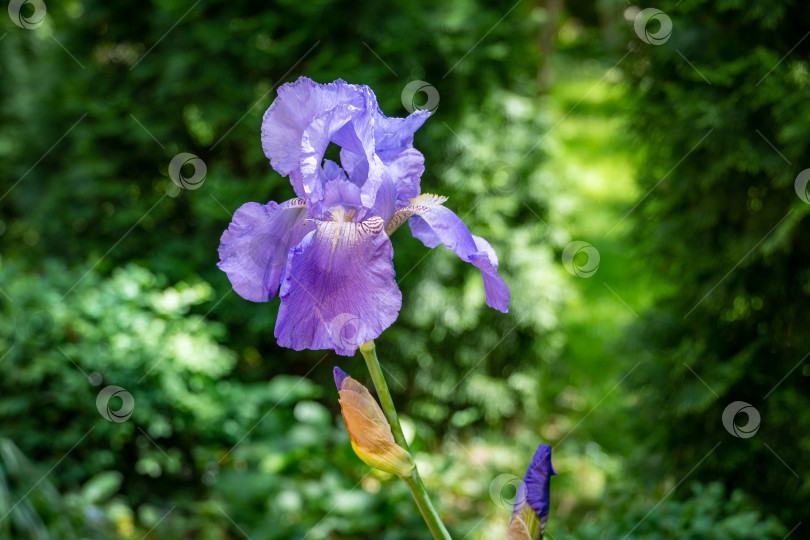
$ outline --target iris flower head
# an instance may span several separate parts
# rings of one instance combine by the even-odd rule
[[[246,203],[237,210],[219,245],[220,268],[226,273],[235,291],[248,301],[265,302],[280,294],[280,307],[274,333],[279,345],[296,349],[333,349],[340,355],[353,355],[359,345],[375,338],[396,320],[403,298],[396,283],[390,235],[407,220],[413,235],[431,249],[442,243],[458,256],[481,270],[488,305],[506,313],[510,291],[497,272],[498,258],[487,241],[471,234],[459,217],[444,205],[445,197],[421,193],[420,183],[425,157],[413,147],[414,135],[431,113],[419,110],[405,118],[388,118],[381,112],[371,88],[338,80],[324,86],[302,76],[298,81],[280,86],[276,99],[264,115],[261,131],[262,147],[276,172],[289,177],[296,197],[281,203]],[[323,158],[330,143],[340,147],[340,164]]]

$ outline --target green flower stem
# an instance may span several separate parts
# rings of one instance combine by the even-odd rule
[[[376,348],[373,340],[360,346],[360,351],[364,358],[379,398],[383,411],[391,427],[395,442],[410,453],[409,447],[403,433],[398,416],[376,353]],[[433,505],[415,465],[412,472],[408,477],[401,477],[410,490],[415,501],[429,529],[436,540],[452,540],[452,539]]]

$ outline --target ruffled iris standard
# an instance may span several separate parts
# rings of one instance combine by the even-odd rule
[[[441,243],[482,271],[487,305],[506,313],[510,291],[497,272],[498,260],[493,248],[482,238],[472,235],[458,216],[442,205],[446,198],[420,192],[420,179],[424,169],[424,156],[412,146],[414,134],[429,116],[428,111],[418,111],[405,118],[387,118],[379,109],[375,95],[368,86],[352,85],[340,80],[322,86],[305,77],[279,88],[277,98],[264,115],[261,133],[262,146],[275,171],[289,177],[297,198],[281,203],[247,203],[238,209],[221,239],[219,267],[226,273],[235,291],[248,301],[263,302],[272,299],[280,288],[280,307],[274,334],[280,345],[296,349],[333,349],[340,355],[353,355],[359,345],[377,337],[397,319],[403,298],[396,283],[390,234],[410,217],[411,233],[431,249]],[[340,165],[323,157],[330,142],[340,147]]]

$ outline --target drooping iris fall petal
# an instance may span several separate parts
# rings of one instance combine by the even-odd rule
[[[463,260],[479,268],[483,278],[487,305],[503,312],[507,312],[510,295],[509,289],[497,272],[498,260],[492,247],[482,238],[472,235],[461,219],[454,213],[443,205],[447,198],[429,194],[423,194],[413,200],[410,205],[397,211],[387,229],[390,235],[404,220],[408,219],[412,234],[430,248],[443,244]]]
[[[361,460],[368,465],[392,474],[403,476],[410,474],[414,467],[413,459],[407,451],[395,443],[390,427],[380,407],[366,387],[350,377],[339,368],[334,367],[335,382],[339,392],[341,411],[354,451]]]
[[[219,251],[220,261],[218,265],[227,275],[235,291],[244,298],[256,302],[263,302],[273,298],[278,290],[282,274],[287,262],[287,255],[290,248],[298,244],[306,234],[314,228],[314,224],[305,222],[305,205],[302,199],[293,199],[279,204],[272,201],[264,205],[253,202],[244,204],[234,214],[232,222],[222,236]]]
[[[346,222],[316,222],[316,229],[305,237],[291,252],[280,290],[281,304],[274,334],[280,345],[298,350],[330,348],[343,355],[352,355],[360,345],[377,337],[396,320],[403,299],[394,279],[393,250],[381,218],[375,217],[360,223]]]

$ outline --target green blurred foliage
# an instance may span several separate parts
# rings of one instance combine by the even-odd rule
[[[671,468],[675,475],[686,473],[720,441],[720,445],[694,473],[694,479],[721,480],[747,492],[766,510],[777,514],[790,526],[803,519],[810,504],[810,471],[805,457],[810,446],[810,373],[805,361],[810,342],[806,329],[810,254],[806,241],[810,206],[798,197],[793,185],[798,173],[810,165],[810,79],[807,74],[810,43],[804,40],[810,20],[810,9],[802,2],[685,2],[664,2],[660,8],[671,14],[674,30],[666,46],[648,46],[638,41],[629,71],[637,99],[632,130],[639,139],[640,191],[652,193],[639,208],[634,236],[638,254],[668,286],[625,341],[633,358],[645,360],[633,379],[638,388],[653,387],[657,392],[639,392],[637,432],[656,447],[668,451],[645,455],[640,461],[646,474],[656,475]],[[725,406],[738,400],[752,404],[761,413],[761,427],[753,438],[731,438],[720,421]]]
[[[272,337],[278,301],[257,305],[238,298],[216,266],[219,237],[239,204],[292,198],[290,183],[271,169],[258,140],[260,121],[278,86],[304,74],[322,83],[339,78],[371,86],[388,116],[407,115],[400,93],[409,80],[424,80],[439,90],[440,106],[415,138],[426,159],[422,191],[448,195],[447,205],[496,248],[513,297],[507,317],[485,306],[479,273],[442,248],[429,251],[403,228],[392,239],[403,305],[399,319],[376,344],[420,470],[446,523],[458,538],[502,538],[511,507],[508,478],[522,475],[539,441],[555,445],[550,532],[554,538],[621,538],[637,524],[631,538],[780,538],[802,509],[808,493],[761,444],[766,441],[805,478],[800,448],[806,447],[806,381],[795,375],[764,403],[760,397],[802,357],[800,301],[806,288],[799,231],[805,208],[791,191],[807,143],[805,42],[756,87],[751,86],[794,45],[806,16],[778,6],[684,2],[668,10],[677,29],[667,46],[649,46],[635,38],[622,1],[570,2],[555,37],[554,85],[538,93],[538,68],[552,59],[538,53],[538,36],[552,22],[541,4],[475,0],[366,2],[116,2],[51,0],[42,27],[25,31],[0,16],[0,362],[0,538],[429,538],[404,484],[364,466],[351,452],[330,373],[335,363],[367,383],[362,359],[280,349]],[[752,402],[763,412],[763,427],[753,439],[733,439],[719,424],[723,407],[735,398]],[[592,241],[603,257],[595,279],[576,279],[559,264],[564,247],[576,238]],[[206,162],[208,175],[200,189],[180,191],[168,177],[168,162],[179,152],[193,152]],[[134,397],[132,416],[122,422],[107,421],[97,407],[97,394],[108,385],[120,386]],[[716,131],[620,227],[609,230],[711,127]],[[680,318],[753,246],[753,253],[684,321]],[[685,473],[722,437],[723,443],[695,473],[696,486],[679,485]],[[753,130],[758,129],[796,166],[788,168]],[[767,240],[754,246],[790,207],[795,210]],[[675,50],[692,60],[713,85],[706,85]],[[683,364],[694,368],[720,396],[712,396]]]
[[[611,520],[607,515],[597,523],[589,523],[582,527],[578,534],[586,538],[646,540],[663,539],[748,540],[768,538],[783,538],[787,532],[774,517],[764,519],[742,492],[738,490],[728,494],[720,482],[704,485],[696,483],[691,486],[691,496],[684,501],[664,499],[653,515],[649,506],[656,503],[641,496],[627,506],[608,505],[600,510],[604,513],[610,512]],[[627,496],[626,491],[622,498]]]

